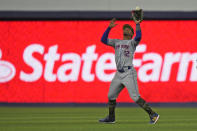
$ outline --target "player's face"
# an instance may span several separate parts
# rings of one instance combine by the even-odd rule
[[[130,37],[134,34],[132,32],[129,28],[125,28],[123,31],[123,35],[129,37]]]

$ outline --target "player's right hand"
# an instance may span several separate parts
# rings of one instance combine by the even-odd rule
[[[110,22],[109,27],[112,28],[116,26],[118,24],[115,24],[116,18],[113,18]]]

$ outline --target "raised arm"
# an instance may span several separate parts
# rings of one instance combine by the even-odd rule
[[[109,26],[104,33],[101,39],[101,42],[105,44],[107,44],[108,40],[108,36],[111,29]]]
[[[139,42],[141,39],[141,28],[139,23],[137,24],[136,25],[136,35],[134,39],[135,41]]]
[[[140,21],[141,23],[142,19],[137,20],[134,14],[134,12],[132,12],[132,16],[134,21],[136,24],[136,35],[134,39],[136,41],[135,46],[137,46],[138,45],[140,41],[142,36],[141,32]],[[142,15],[143,17],[143,13],[142,11]]]
[[[115,24],[116,19],[114,17],[110,22],[109,26],[104,33],[101,39],[101,42],[107,45],[113,46],[114,45],[111,39],[109,42],[108,37],[109,33],[111,29],[117,25],[118,24]]]

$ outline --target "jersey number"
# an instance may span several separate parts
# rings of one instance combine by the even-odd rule
[[[129,55],[130,51],[124,51],[124,55],[127,57],[129,57]]]

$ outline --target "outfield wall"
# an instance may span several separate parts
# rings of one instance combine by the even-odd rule
[[[35,12],[6,12],[4,11],[0,13],[0,77],[0,103],[7,103],[82,103],[106,103],[109,86],[115,72],[114,52],[112,48],[102,44],[100,41],[102,34],[108,26],[109,20],[113,17],[120,18],[117,22],[118,26],[112,30],[109,36],[111,38],[122,38],[122,24],[129,23],[135,28],[135,23],[127,19],[130,12]],[[196,35],[197,29],[197,21],[195,17],[195,12],[145,12],[145,20],[141,23],[142,33],[142,40],[137,48],[134,60],[134,65],[138,74],[138,82],[140,93],[148,102],[155,103],[189,103],[197,103],[197,45]],[[128,103],[132,102],[125,88],[120,94],[117,102],[124,103]]]

